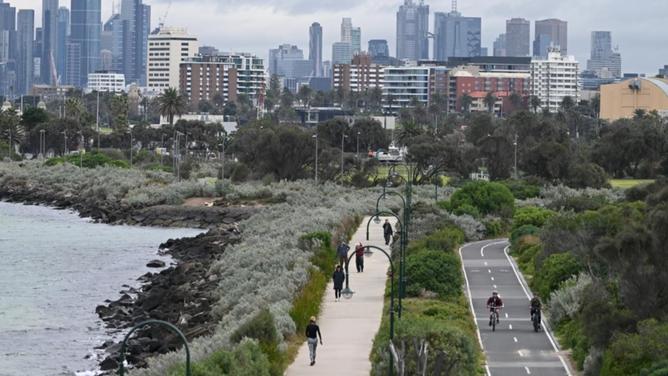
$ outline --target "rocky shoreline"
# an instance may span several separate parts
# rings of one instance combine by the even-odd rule
[[[119,299],[106,301],[94,309],[111,333],[124,331],[147,319],[156,319],[166,321],[177,326],[190,341],[196,337],[213,333],[215,323],[212,316],[212,307],[216,302],[213,294],[217,287],[218,282],[214,276],[208,274],[211,265],[224,251],[227,246],[240,241],[241,237],[237,223],[249,217],[259,209],[252,207],[216,206],[210,207],[195,207],[163,205],[137,209],[106,201],[96,203],[82,200],[75,196],[61,196],[45,190],[37,189],[19,191],[3,186],[0,190],[0,200],[19,203],[45,205],[62,209],[74,209],[83,217],[89,217],[98,222],[116,224],[170,227],[184,227],[208,229],[208,231],[193,238],[171,239],[160,246],[160,252],[171,256],[177,264],[155,273],[148,273],[138,278],[142,285],[138,290],[124,285]],[[149,327],[138,331],[128,343],[126,358],[134,367],[145,367],[147,358],[180,348],[180,342],[171,332],[159,327]],[[96,349],[103,353],[99,367],[109,375],[116,373],[121,343],[109,340]]]

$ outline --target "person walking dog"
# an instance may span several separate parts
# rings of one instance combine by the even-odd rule
[[[316,319],[314,316],[310,316],[310,321],[306,328],[305,333],[306,334],[309,351],[310,359],[310,364],[312,367],[315,363],[316,355],[316,351],[318,343],[318,337],[320,341],[320,345],[323,345],[321,333],[319,327],[316,323]]]

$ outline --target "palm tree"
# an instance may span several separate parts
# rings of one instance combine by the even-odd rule
[[[561,104],[561,108],[566,111],[569,110],[575,106],[575,103],[572,97],[570,96],[566,96],[562,99]]]
[[[513,111],[520,109],[520,108],[522,104],[522,99],[520,95],[516,92],[512,92],[509,97],[509,99],[513,107]]]
[[[484,98],[483,101],[488,110],[489,113],[493,113],[494,109],[497,99],[493,92],[488,92]]]
[[[534,113],[537,113],[538,109],[540,108],[542,103],[541,102],[540,98],[536,96],[531,96],[530,101],[530,105],[533,110]]]
[[[470,111],[471,106],[473,102],[473,98],[468,94],[465,94],[461,97],[460,101],[461,103],[461,107],[464,112],[469,113]]]
[[[173,88],[167,88],[158,98],[159,105],[160,109],[160,113],[168,118],[170,125],[174,126],[173,125],[175,116],[180,116],[186,111],[187,105],[185,97],[179,94],[177,90]]]

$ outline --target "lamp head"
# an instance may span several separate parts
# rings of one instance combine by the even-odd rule
[[[342,290],[341,295],[346,299],[351,299],[353,296],[354,292],[348,287],[347,287]]]
[[[379,216],[375,216],[373,220],[375,224],[380,224],[381,222],[381,220]]]

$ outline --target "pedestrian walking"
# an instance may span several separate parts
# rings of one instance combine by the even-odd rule
[[[322,339],[321,333],[319,327],[316,323],[316,320],[314,316],[312,316],[309,323],[306,328],[305,333],[306,334],[309,351],[310,359],[310,364],[312,367],[315,363],[316,355],[316,351],[318,343],[318,337],[321,345],[323,344]]]
[[[364,266],[364,252],[365,248],[360,241],[356,246],[355,251],[356,258],[355,260],[356,264],[357,272],[363,272]]]
[[[393,230],[391,225],[387,219],[386,219],[384,224],[383,225],[383,230],[385,242],[386,245],[389,245],[392,239],[393,234]]]
[[[332,277],[334,286],[335,294],[335,301],[339,301],[341,296],[341,291],[343,288],[343,284],[345,280],[345,275],[340,265],[337,265]]]
[[[347,243],[343,239],[337,248],[337,256],[339,260],[339,264],[342,268],[346,263],[348,259],[348,252],[350,248]]]

